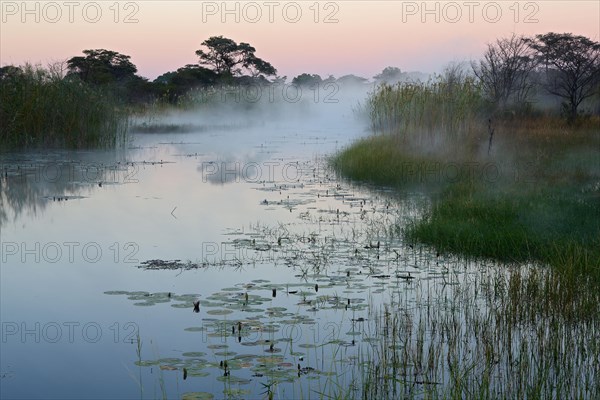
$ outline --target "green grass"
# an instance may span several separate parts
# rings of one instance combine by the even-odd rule
[[[128,117],[114,96],[108,91],[90,86],[76,79],[62,77],[45,69],[26,65],[17,72],[5,75],[0,80],[0,148],[7,149],[45,147],[77,148],[112,147],[124,142],[128,124]]]
[[[433,245],[440,250],[478,257],[486,257],[508,262],[540,261],[553,267],[562,274],[571,277],[584,277],[600,285],[600,202],[596,199],[548,190],[535,193],[508,192],[504,193],[484,193],[482,190],[454,187],[438,198],[423,219],[408,228],[406,232],[410,239]]]
[[[445,160],[440,153],[421,154],[411,145],[393,136],[373,136],[358,141],[333,157],[331,163],[335,169],[354,180],[380,185],[393,186],[399,188],[419,186],[424,189],[445,187],[448,183],[461,180],[468,176],[473,167],[467,160],[458,155],[451,161]]]

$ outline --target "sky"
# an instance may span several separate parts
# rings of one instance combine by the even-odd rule
[[[161,74],[198,61],[195,52],[208,37],[222,35],[238,42],[246,42],[256,48],[256,55],[273,64],[280,76],[287,76],[288,80],[304,72],[338,76],[353,74],[370,78],[388,66],[399,67],[403,71],[439,72],[447,63],[468,61],[480,58],[488,43],[513,33],[528,35],[551,32],[568,32],[600,41],[600,1],[594,1],[374,1],[356,0],[334,1],[168,1],[164,0],[110,1],[12,1],[0,0],[0,65],[32,63],[45,65],[80,55],[83,49],[105,48],[129,55],[139,74],[152,80]]]

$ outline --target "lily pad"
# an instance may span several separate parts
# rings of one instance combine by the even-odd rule
[[[193,303],[191,302],[189,303],[180,303],[172,304],[171,307],[176,308],[186,308],[193,309]]]
[[[144,367],[157,365],[158,363],[158,361],[150,360],[143,360],[141,361],[139,360],[134,363],[137,366]]]
[[[182,360],[178,358],[164,358],[157,360],[158,363],[163,364],[177,364],[182,362]]]
[[[229,375],[227,376],[221,376],[217,377],[217,380],[222,382],[226,382],[236,384],[243,385],[250,384],[251,380],[245,378],[237,377],[233,375]]]
[[[216,310],[208,310],[206,313],[210,315],[227,315],[233,313],[233,311],[232,310],[224,309],[218,309]]]
[[[210,373],[206,371],[195,369],[187,369],[187,374],[188,376],[197,377],[205,377],[210,376]]]
[[[140,302],[132,304],[135,306],[152,306],[156,304],[156,303],[151,301],[147,301],[145,302]]]
[[[236,398],[244,398],[251,394],[251,391],[246,389],[232,388],[227,388],[223,390],[223,392],[227,398],[231,397]]]
[[[217,352],[213,353],[217,356],[224,357],[230,357],[236,355],[234,354],[238,354],[234,351],[225,351],[221,352]]]
[[[225,344],[210,344],[212,345],[208,345],[207,348],[212,349],[225,349],[229,347],[229,345]]]
[[[206,392],[187,392],[182,395],[182,400],[212,400],[214,399],[214,395],[210,393]]]
[[[185,328],[184,331],[193,332],[200,332],[205,330],[205,328],[203,327],[187,327],[189,328]]]
[[[202,357],[206,355],[206,353],[202,352],[186,352],[182,354],[182,356],[187,357]]]
[[[242,290],[241,288],[235,287],[231,287],[222,289],[220,290],[224,291],[237,292]]]

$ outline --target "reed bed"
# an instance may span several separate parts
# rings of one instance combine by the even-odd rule
[[[404,138],[408,135],[416,135],[420,137],[441,132],[454,138],[460,137],[470,133],[480,127],[481,121],[480,115],[485,106],[480,85],[472,77],[465,77],[458,79],[447,79],[439,77],[427,83],[400,83],[393,85],[384,84],[380,86],[371,94],[366,105],[374,131],[387,134],[392,134]]]
[[[486,257],[508,262],[527,262],[535,260],[552,266],[574,285],[576,281],[592,282],[595,287],[600,286],[600,185],[600,132],[597,128],[598,116],[581,117],[575,124],[566,123],[559,116],[533,109],[523,114],[494,114],[483,99],[477,82],[468,77],[453,79],[445,76],[431,82],[378,87],[367,102],[375,134],[352,145],[331,159],[332,166],[343,175],[355,180],[394,187],[399,190],[419,190],[430,194],[433,201],[424,211],[422,217],[402,229],[411,240],[429,244],[441,251],[449,251],[475,257]]]
[[[1,136],[0,147],[5,149],[45,147],[88,148],[107,148],[114,147],[125,142],[128,125],[128,117],[114,95],[108,91],[91,86],[77,79],[65,77],[37,66],[26,65],[16,72],[5,75],[0,81],[0,132]]]
[[[600,371],[600,322],[597,317],[599,300],[598,293],[569,292],[569,301],[559,298],[548,298],[549,293],[557,294],[563,282],[550,270],[531,265],[510,267],[489,266],[489,272],[465,275],[458,281],[436,286],[421,282],[406,289],[416,294],[416,301],[408,302],[401,296],[394,302],[372,310],[369,336],[377,338],[367,350],[361,364],[364,369],[362,398],[390,399],[395,398],[445,398],[450,399],[473,398],[491,399],[502,398],[599,398],[600,388],[597,384]]]
[[[474,263],[481,272],[459,275],[470,268],[460,265],[448,269],[445,285],[436,286],[420,280],[406,290],[417,294],[417,301],[405,301],[404,297],[372,309],[369,319],[375,323],[368,335],[379,338],[362,354],[361,398],[393,399],[398,398],[490,399],[505,398],[600,398],[600,297],[600,162],[598,116],[589,116],[569,125],[558,116],[538,111],[516,115],[492,115],[480,97],[476,84],[462,84],[460,93],[441,95],[445,91],[443,83],[379,87],[368,102],[375,135],[357,142],[330,159],[332,167],[343,175],[355,180],[394,187],[398,192],[419,190],[428,194],[432,202],[423,206],[421,215],[397,227],[409,242],[430,244],[439,254],[459,254],[465,264]],[[485,260],[499,260],[499,265]]]

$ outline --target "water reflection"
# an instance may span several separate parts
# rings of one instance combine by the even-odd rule
[[[279,121],[268,127],[262,125],[236,130],[204,129],[197,132],[134,134],[131,147],[116,152],[30,152],[0,155],[1,186],[0,191],[1,234],[0,301],[3,335],[1,346],[2,397],[18,398],[69,397],[86,398],[140,397],[140,383],[145,397],[152,397],[154,382],[137,383],[129,372],[135,367],[138,332],[143,343],[143,358],[152,359],[154,353],[171,357],[173,347],[194,348],[195,338],[178,334],[205,317],[203,303],[199,303],[200,314],[193,313],[193,299],[188,310],[150,310],[142,306],[133,306],[119,296],[108,296],[103,293],[117,290],[166,294],[181,295],[196,293],[202,302],[218,288],[228,286],[233,282],[267,278],[283,281],[289,278],[289,268],[260,268],[246,261],[242,268],[224,266],[213,268],[149,270],[135,267],[147,260],[180,260],[183,265],[230,260],[230,251],[270,262],[275,256],[267,258],[259,242],[256,249],[232,243],[231,231],[249,232],[257,222],[275,227],[279,221],[295,220],[320,198],[303,190],[302,181],[322,174],[306,165],[315,158],[331,152],[363,133],[354,121],[339,126],[332,122],[305,129],[299,124]],[[165,375],[165,390],[172,394],[175,382]],[[189,369],[186,384],[195,377],[203,371]],[[210,169],[211,163],[225,163],[225,169]],[[235,339],[244,342],[248,324]],[[240,166],[235,173],[226,173],[232,164]],[[156,368],[153,373],[165,373],[169,370]],[[277,299],[284,298],[283,288],[277,294]],[[84,249],[97,250],[94,254],[85,253]],[[151,296],[153,302],[162,296]]]
[[[136,166],[125,161],[123,153],[116,151],[105,152],[28,153],[24,155],[16,154],[0,154],[0,224],[16,220],[23,212],[36,217],[45,210],[50,202],[58,202],[89,197],[96,189],[106,185],[136,182],[133,178]]]

